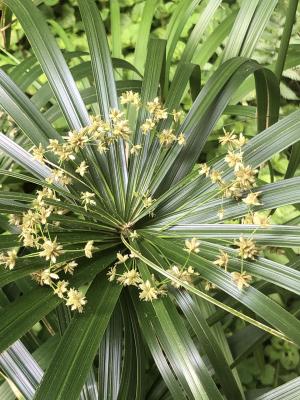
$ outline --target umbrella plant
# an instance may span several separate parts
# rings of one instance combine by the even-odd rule
[[[133,65],[122,59],[111,56],[104,26],[94,0],[77,0],[89,46],[90,54],[61,52],[41,13],[31,0],[4,0],[24,29],[35,55],[0,73],[0,105],[21,130],[16,140],[0,134],[0,148],[14,163],[0,170],[5,187],[10,188],[11,182],[31,183],[31,191],[3,190],[0,194],[0,207],[7,231],[1,235],[0,250],[2,299],[0,313],[1,369],[17,396],[31,399],[244,399],[246,395],[235,366],[259,344],[273,335],[288,343],[300,346],[300,323],[295,313],[272,299],[269,294],[281,287],[287,293],[300,294],[300,272],[293,248],[300,245],[300,231],[294,221],[286,225],[272,225],[272,213],[279,207],[300,202],[300,177],[292,177],[297,169],[300,111],[279,120],[279,83],[283,68],[299,64],[299,55],[287,51],[297,3],[291,0],[276,65],[267,68],[252,59],[251,55],[277,2],[273,0],[244,2],[232,22],[221,60],[207,82],[201,86],[199,68],[195,62],[201,53],[197,45],[222,0],[208,1],[188,40],[174,77],[170,77],[171,60],[182,30],[199,1],[180,1],[171,19],[166,40],[148,38],[156,1],[146,1]],[[223,113],[231,115],[257,118],[257,130],[252,138],[225,128],[219,136],[221,155],[207,163],[200,162],[205,144]],[[261,178],[260,169],[272,156],[293,146],[293,150],[285,180],[268,183]],[[244,321],[242,346],[228,342],[223,324],[237,317]],[[251,90],[254,83],[255,79],[256,107],[230,103],[238,89]],[[263,256],[268,246],[285,248],[290,262],[282,265]],[[297,379],[256,398],[277,398],[278,393],[299,393]],[[214,39],[205,44],[206,54],[213,54],[226,37],[219,30]],[[37,340],[35,351],[29,351],[33,330],[42,325],[46,338]],[[194,102],[186,114],[181,109],[181,100],[188,91]],[[26,91],[33,84],[36,90],[29,97]],[[113,47],[118,30],[113,22]],[[118,19],[116,3],[111,17]],[[9,397],[2,384],[2,394]]]

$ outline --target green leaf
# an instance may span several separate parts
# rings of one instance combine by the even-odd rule
[[[256,400],[293,400],[300,396],[300,378],[298,377],[278,387],[267,392],[267,393],[260,396],[255,399]]]
[[[228,61],[221,66],[209,80],[203,88],[186,117],[179,130],[185,133],[187,141],[186,145],[182,148],[175,145],[162,162],[154,184],[153,183],[154,190],[163,181],[160,187],[159,192],[164,188],[164,190],[177,182],[185,176],[192,168],[200,154],[209,134],[228,103],[232,95],[248,75],[252,73],[257,77],[264,80],[268,92],[259,90],[257,94],[259,99],[258,104],[259,108],[258,112],[260,116],[258,122],[265,121],[266,115],[269,115],[272,123],[277,119],[279,103],[278,96],[278,84],[274,83],[275,76],[262,72],[263,68],[254,61],[240,58],[235,58]],[[266,113],[268,109],[272,115]]]
[[[54,129],[51,125],[22,91],[18,87],[4,72],[0,70],[0,103],[4,110],[13,118],[16,123],[30,140],[34,144],[37,146],[41,143],[46,148],[50,139],[56,139],[61,141],[61,137]]]
[[[189,396],[199,399],[220,399],[222,398],[219,392],[211,378],[206,367],[188,333],[175,307],[168,298],[162,300],[158,300],[150,304],[136,301],[137,305],[137,311],[139,315],[139,319],[143,318],[149,321],[154,327],[158,339],[179,381]],[[149,273],[144,272],[143,279],[151,277]]]
[[[232,281],[230,274],[218,268],[211,262],[198,255],[191,254],[189,261],[190,265],[194,267],[201,275],[204,278],[213,283],[222,290],[239,301],[282,332],[293,341],[299,345],[300,341],[299,329],[296,326],[300,327],[300,322],[287,311],[263,294],[252,287],[247,288],[240,291]],[[175,244],[170,241],[166,241],[162,239],[157,239],[151,236],[152,244],[158,246],[162,254],[177,265],[184,265],[186,257],[181,247]],[[154,248],[147,243],[143,243],[143,247],[149,259],[153,259]],[[173,279],[171,274],[170,277],[167,272],[158,268],[163,275]],[[197,290],[192,289],[190,285],[187,285],[189,290],[197,294]],[[151,264],[152,267],[157,264]]]
[[[178,304],[194,331],[201,347],[207,355],[210,362],[211,363],[218,380],[222,387],[227,398],[230,399],[243,399],[243,397],[231,370],[222,352],[205,319],[201,314],[201,310],[198,305],[196,298],[191,297],[186,291],[174,291],[175,298]]]
[[[139,25],[139,28],[136,45],[135,46],[134,61],[133,63],[139,71],[144,71],[147,54],[147,46],[149,42],[149,38],[152,21],[154,13],[158,3],[158,0],[146,0],[144,4],[143,14],[142,15],[142,19]]]
[[[110,318],[120,294],[121,290],[121,286],[117,285],[112,285],[107,279],[105,274],[100,274],[94,281],[87,293],[86,297],[88,302],[82,314],[75,314],[64,335],[44,376],[40,386],[35,396],[35,400],[59,399],[78,398],[86,377],[92,365],[94,357],[104,334]],[[100,292],[102,297],[97,296]]]
[[[86,32],[90,50],[92,67],[96,87],[96,91],[101,114],[105,120],[109,120],[109,114],[110,108],[118,109],[118,103],[117,94],[113,72],[112,63],[106,36],[105,28],[98,9],[94,0],[79,0],[78,2],[82,18]],[[113,186],[114,198],[119,211],[124,209],[125,194],[127,185],[127,167],[126,163],[124,145],[123,141],[118,141],[117,145],[110,146],[108,157],[110,178]]]
[[[12,380],[25,398],[33,398],[36,389],[43,376],[43,372],[39,365],[19,339],[8,349],[0,355],[0,369],[4,372],[5,376]]]
[[[31,44],[33,50],[42,68],[48,79],[50,85],[71,128],[74,129],[79,129],[83,126],[89,123],[88,115],[72,76],[68,68],[64,58],[48,28],[43,16],[31,0],[4,0],[4,2],[14,13],[20,22]]]
[[[22,296],[7,306],[0,310],[1,325],[0,330],[0,353],[8,347],[29,330],[32,326],[46,315],[63,301],[55,295],[52,290],[45,287],[39,287]],[[82,267],[79,267],[75,276],[70,281],[70,285],[79,286],[91,281],[94,277],[112,262],[113,262],[115,257],[110,254],[104,253],[101,259],[94,262],[89,261],[87,269],[87,263],[83,263]]]
[[[112,55],[115,57],[122,57],[122,52],[120,36],[121,38],[121,29],[120,12],[120,8],[119,1],[117,0],[110,0],[110,13],[111,13],[110,17],[111,23],[112,45]]]
[[[110,319],[101,343],[98,354],[99,356],[98,384],[99,390],[99,398],[117,398],[120,384],[121,374],[123,343],[123,325],[120,301],[115,307]]]

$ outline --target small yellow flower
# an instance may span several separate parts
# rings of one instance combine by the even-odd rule
[[[135,155],[139,154],[139,153],[142,148],[142,146],[140,145],[136,145],[132,146],[130,150],[130,154]]]
[[[122,253],[118,252],[117,254],[117,258],[118,260],[116,264],[122,264],[126,262],[129,258],[129,255],[128,254],[122,255]]]
[[[93,246],[94,242],[95,241],[91,240],[87,242],[84,248],[85,256],[88,258],[92,258],[93,256],[92,252],[94,251],[95,247]]]
[[[181,110],[177,111],[174,109],[172,113],[174,122],[176,122],[180,121],[181,115],[182,117],[182,112]]]
[[[257,257],[258,251],[258,250],[255,243],[252,239],[245,238],[242,236],[240,236],[239,241],[235,240],[234,243],[236,245],[239,247],[239,256],[245,259],[254,259],[256,255]]]
[[[41,280],[42,284],[49,285],[53,284],[52,283],[52,280],[56,280],[60,278],[59,277],[56,273],[53,272],[52,273],[50,268],[46,269],[41,272]]]
[[[219,255],[217,259],[213,262],[214,264],[219,266],[220,267],[224,267],[226,271],[227,269],[228,264],[229,260],[229,256],[228,253],[227,253],[222,250],[221,250]]]
[[[199,273],[195,272],[193,268],[190,266],[186,269],[179,268],[179,267],[175,265],[166,271],[168,272],[178,279],[182,281],[183,283],[192,284],[195,277],[199,275]],[[179,289],[182,285],[176,281],[171,280],[171,285]]]
[[[83,177],[85,174],[88,168],[88,166],[85,161],[82,161],[75,171],[77,173],[81,176]]]
[[[54,293],[58,295],[59,298],[64,298],[64,293],[68,292],[67,291],[67,286],[70,284],[66,281],[62,280],[57,282],[56,287],[54,291]]]
[[[243,133],[240,133],[238,138],[234,141],[234,145],[238,148],[240,148],[246,144],[247,140],[244,136]]]
[[[132,91],[127,91],[124,93],[120,96],[120,103],[123,104],[132,104],[136,106],[136,107],[140,106],[140,102],[141,102],[140,98],[139,93],[135,93]]]
[[[35,146],[32,150],[32,152],[34,159],[42,163],[44,163],[45,162],[44,157],[46,150],[40,143],[38,147]]]
[[[255,176],[257,173],[259,171],[254,169],[249,166],[239,165],[238,169],[235,171],[236,181],[239,184],[242,189],[250,189],[255,183],[256,178]]]
[[[210,172],[210,167],[205,163],[201,164],[198,166],[200,167],[199,170],[199,175],[206,175],[204,176],[208,177]]]
[[[150,131],[155,127],[155,122],[150,118],[148,118],[141,126],[141,130],[143,134],[147,134]]]
[[[241,273],[237,272],[232,272],[231,275],[233,281],[237,286],[240,291],[241,289],[242,291],[243,287],[248,287],[251,285],[249,284],[252,280],[252,276],[245,271]]]
[[[88,205],[92,205],[92,206],[96,205],[95,199],[94,201],[95,194],[90,192],[81,192],[81,196],[80,198],[85,209],[87,212]]]
[[[69,273],[69,274],[73,275],[74,271],[74,269],[78,266],[77,262],[74,261],[74,260],[69,262],[64,265],[63,264],[63,269],[65,273]]]
[[[195,238],[191,238],[193,239],[187,240],[189,239],[185,240],[185,248],[184,250],[189,253],[195,252],[193,253],[199,253],[199,247],[201,242]]]
[[[217,183],[220,184],[222,183],[222,179],[221,172],[216,170],[212,170],[210,174],[210,178],[213,183]]]
[[[51,262],[55,263],[56,262],[56,258],[63,253],[63,246],[57,243],[57,239],[56,237],[54,241],[53,241],[49,239],[45,240],[41,247],[43,249],[39,254],[40,257],[45,257],[46,261],[51,260]]]
[[[158,298],[158,290],[153,286],[151,284],[149,280],[146,280],[146,281],[140,284],[139,285],[140,292],[139,294],[139,298],[144,301],[150,301],[154,300]]]
[[[252,214],[247,214],[243,220],[242,221],[243,224],[256,225],[258,225],[264,228],[270,226],[269,219],[267,216],[258,214],[259,213],[254,213]]]
[[[242,200],[245,204],[250,205],[259,205],[263,204],[258,200],[259,195],[260,197],[261,192],[251,192],[244,198]]]
[[[204,286],[205,291],[209,291],[215,289],[216,289],[216,285],[211,282],[207,281],[205,283],[205,288]]]
[[[9,217],[9,223],[12,225],[18,226],[22,225],[22,216],[20,215],[15,214],[11,214]]]
[[[160,143],[163,146],[168,147],[173,143],[175,142],[177,138],[172,129],[165,129],[158,135]]]
[[[142,280],[139,273],[136,269],[131,269],[131,270],[124,272],[122,275],[117,278],[117,282],[124,286],[138,286],[138,284],[142,282]]]
[[[83,311],[83,307],[87,302],[87,301],[84,295],[79,291],[72,288],[72,289],[69,290],[67,294],[68,297],[66,303],[67,306],[71,307],[71,310],[77,310],[81,313]]]
[[[224,135],[219,138],[219,144],[220,142],[221,146],[230,145],[234,145],[237,138],[238,137],[234,134],[234,130],[230,131],[232,132],[227,132],[224,127],[223,129]]]
[[[15,267],[17,258],[17,250],[10,250],[5,253],[1,253],[0,256],[0,264],[3,264],[6,269],[7,267],[10,271],[11,270]]]
[[[108,280],[111,282],[115,280],[116,274],[116,268],[115,266],[111,268],[110,268],[108,272],[107,273],[108,278],[109,276]]]
[[[125,113],[121,111],[116,109],[111,109],[109,115],[109,116],[114,123],[117,122],[123,118],[124,114]]]
[[[232,151],[230,151],[230,149],[225,157],[225,162],[230,166],[228,167],[233,167],[236,169],[240,166],[242,165],[242,159],[243,153],[241,152],[236,153]]]
[[[133,241],[139,237],[139,235],[135,229],[133,232],[130,232],[129,236]]]
[[[182,133],[180,133],[177,138],[177,141],[179,145],[184,145],[186,144],[186,140],[184,134]]]

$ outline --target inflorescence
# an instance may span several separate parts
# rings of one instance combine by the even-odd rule
[[[121,140],[125,142],[127,159],[138,156],[142,149],[142,143],[132,143],[132,133],[124,111],[111,109],[108,121],[93,115],[89,125],[77,131],[70,131],[62,140],[50,139],[46,148],[41,145],[32,148],[33,158],[51,167],[51,173],[47,179],[44,187],[36,192],[36,196],[29,209],[21,215],[11,215],[10,222],[20,230],[20,246],[31,249],[29,257],[36,256],[43,260],[43,268],[31,275],[38,284],[51,287],[56,295],[63,300],[71,309],[81,312],[87,301],[83,292],[71,286],[67,276],[73,274],[78,265],[76,260],[81,257],[92,258],[98,247],[93,240],[88,241],[81,250],[77,250],[78,256],[68,256],[71,252],[53,234],[54,228],[59,228],[60,224],[53,216],[63,216],[71,212],[60,205],[61,199],[58,188],[68,189],[77,181],[84,184],[90,190],[81,191],[73,203],[83,211],[79,218],[84,219],[84,212],[95,209],[100,199],[88,180],[90,166],[82,158],[82,151],[90,147],[102,154],[106,153],[112,145]],[[228,149],[224,160],[233,171],[233,178],[229,182],[221,171],[216,170],[205,164],[200,165],[199,173],[210,179],[213,184],[217,185],[219,195],[223,198],[232,198],[245,203],[249,211],[241,222],[245,224],[254,224],[264,227],[269,225],[266,217],[252,211],[252,207],[261,204],[261,192],[251,190],[255,187],[257,170],[243,163],[243,146],[247,141],[241,133],[238,137],[234,132],[225,132],[220,139],[220,144]],[[110,282],[114,281],[123,286],[134,286],[138,288],[140,300],[151,301],[167,294],[168,284],[179,289],[182,283],[190,285],[200,276],[189,263],[191,254],[200,253],[200,242],[196,237],[185,241],[186,261],[183,266],[171,264],[167,270],[170,277],[160,281],[153,275],[148,280],[143,280],[138,269],[139,255],[134,253],[127,254],[117,253],[117,261],[107,274]],[[139,108],[144,107],[147,115],[140,127],[141,135],[152,135],[159,143],[162,149],[167,149],[174,145],[183,146],[186,142],[185,135],[174,128],[158,130],[159,122],[171,117],[175,126],[180,122],[181,112],[175,109],[170,113],[163,106],[157,98],[143,106],[139,94],[130,91],[123,94],[120,98],[121,105]],[[234,243],[238,249],[238,254],[241,260],[241,272],[231,272],[232,279],[239,289],[249,286],[252,279],[251,275],[243,271],[243,259],[253,260],[259,253],[253,238],[240,236]],[[0,263],[11,270],[18,264],[18,249],[12,249],[0,254]],[[214,264],[227,271],[229,263],[229,255],[222,249]],[[151,207],[155,201],[149,192],[136,193],[144,208]],[[131,241],[139,237],[137,232],[127,228]],[[218,212],[219,219],[224,219],[224,210],[222,206]],[[206,290],[215,287],[212,283],[206,282]],[[56,164],[50,163],[49,158],[57,160]],[[70,173],[70,165],[74,172]]]

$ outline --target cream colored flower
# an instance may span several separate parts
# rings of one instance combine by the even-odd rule
[[[139,235],[135,229],[133,232],[130,232],[129,236],[133,241],[139,237]]]
[[[9,222],[11,225],[20,226],[22,225],[22,216],[20,215],[14,214],[10,214],[9,217]]]
[[[155,123],[151,118],[147,118],[149,119],[146,119],[144,123],[141,126],[141,130],[143,134],[147,134],[150,131],[155,127]]]
[[[173,143],[175,142],[177,138],[172,129],[164,129],[163,131],[159,133],[158,138],[159,136],[159,141],[162,146],[168,147]]]
[[[7,267],[10,271],[11,270],[15,267],[17,258],[17,250],[14,249],[14,250],[7,251],[5,255],[5,253],[1,253],[0,256],[0,264],[3,264],[6,269]]]
[[[92,206],[96,205],[95,199],[94,201],[95,194],[90,192],[81,192],[81,196],[80,198],[85,209],[87,212],[88,205],[92,205]]]
[[[79,175],[83,177],[85,174],[88,168],[88,166],[85,161],[82,161],[78,167],[76,168],[75,172],[79,174]]]
[[[113,267],[108,270],[107,275],[109,278],[107,279],[111,282],[115,280],[116,274],[116,266]]]
[[[177,111],[174,109],[172,113],[174,122],[176,122],[180,121],[180,119],[182,115],[183,114],[181,110]]]
[[[67,294],[68,297],[66,303],[67,306],[71,307],[71,310],[77,310],[81,313],[83,311],[83,307],[87,302],[87,301],[84,295],[79,291],[72,288],[72,289],[69,290]]]
[[[51,262],[55,263],[56,262],[56,258],[63,253],[63,246],[57,243],[57,239],[56,237],[54,241],[53,241],[49,239],[45,240],[41,247],[43,249],[39,254],[40,257],[45,257],[46,261],[51,260]]]
[[[229,166],[230,167],[234,167],[235,169],[240,168],[238,167],[242,165],[242,160],[243,154],[244,153],[240,152],[237,153],[229,150],[226,156],[225,157],[225,161]]]
[[[67,286],[70,284],[66,281],[62,280],[57,282],[56,287],[54,291],[55,294],[57,294],[59,298],[64,298],[64,293],[66,293],[68,289],[67,290]]]
[[[150,301],[154,300],[158,298],[158,290],[153,286],[151,284],[149,280],[146,280],[146,281],[140,284],[139,287],[140,291],[139,296],[140,299],[144,301]]]
[[[194,278],[200,274],[196,272],[195,272],[193,268],[190,266],[186,269],[179,268],[179,267],[175,265],[166,271],[168,272],[172,275],[178,279],[183,283],[189,284],[191,285],[193,281]],[[171,280],[171,285],[179,289],[182,285],[176,281]]]
[[[247,140],[244,136],[243,133],[241,133],[239,134],[239,138],[237,138],[234,142],[235,147],[240,148],[246,144]]]
[[[259,205],[263,204],[258,200],[258,198],[261,194],[261,192],[251,192],[244,198],[242,200],[245,204],[250,205]]]
[[[242,221],[243,224],[255,225],[259,225],[259,226],[264,228],[270,226],[269,218],[267,216],[258,214],[259,213],[250,213],[252,214],[247,214],[243,220]]]
[[[44,163],[45,162],[44,157],[46,150],[42,145],[41,142],[38,147],[34,146],[34,149],[33,147],[32,152],[34,159],[42,163]]]
[[[118,252],[117,254],[117,258],[118,260],[116,264],[122,264],[126,262],[129,258],[129,255],[128,254],[122,255],[122,253]]]
[[[88,127],[84,127],[86,128],[83,128],[78,131],[70,131],[67,136],[64,137],[71,149],[76,153],[81,149],[83,149],[89,141],[89,138],[87,133],[88,129]]]
[[[193,239],[186,239],[185,242],[185,246],[184,251],[185,251],[189,253],[195,252],[193,253],[199,253],[199,247],[201,242],[195,238],[191,238]]]
[[[46,269],[41,272],[41,280],[42,284],[49,285],[53,284],[52,283],[52,280],[56,280],[60,278],[59,277],[56,273],[53,272],[52,273],[50,268]]]
[[[182,133],[180,133],[177,138],[177,141],[179,145],[184,145],[186,144],[186,140],[184,134]]]
[[[142,148],[142,146],[140,145],[136,145],[132,146],[130,150],[130,154],[135,155],[139,154],[139,153]]]
[[[222,179],[221,172],[216,170],[212,170],[210,174],[210,178],[213,183],[217,183],[220,184],[222,183]]]
[[[230,145],[234,145],[237,138],[236,134],[234,134],[234,130],[230,131],[232,132],[227,132],[224,127],[223,129],[224,135],[219,138],[219,144],[220,142],[221,146]]]
[[[141,99],[140,98],[139,93],[135,93],[132,91],[125,91],[127,92],[123,93],[122,94],[120,97],[120,103],[123,104],[132,104],[136,106],[136,107],[140,106]]]
[[[65,273],[69,273],[69,274],[73,275],[74,271],[74,269],[78,266],[77,262],[74,261],[74,260],[69,262],[64,265],[63,264],[63,269]]]
[[[88,258],[92,258],[93,256],[92,252],[94,251],[95,247],[93,246],[94,242],[95,241],[91,240],[87,242],[84,248],[85,256]]]
[[[239,256],[245,259],[254,259],[256,255],[257,257],[258,251],[258,250],[255,243],[252,239],[244,238],[242,235],[237,242],[237,240],[233,241],[235,242],[233,243],[239,247]]]
[[[237,272],[232,272],[231,275],[233,281],[237,286],[240,291],[241,289],[242,291],[243,287],[248,287],[251,285],[249,284],[252,280],[252,276],[245,271],[241,273]]]
[[[224,267],[226,271],[227,269],[228,264],[229,260],[229,256],[228,253],[227,253],[222,250],[221,250],[219,255],[217,259],[213,262],[214,264],[219,266],[220,267]]]
[[[204,286],[205,291],[209,291],[215,289],[216,289],[216,285],[211,282],[207,281],[205,283],[205,288]]]
[[[210,172],[210,167],[205,163],[201,164],[198,166],[200,167],[199,170],[199,175],[206,175],[204,176],[208,177]]]
[[[139,283],[143,282],[138,271],[136,269],[132,269],[128,271],[125,271],[122,275],[117,278],[117,282],[124,286],[130,286],[130,285],[134,286],[138,286]]]
[[[146,196],[144,197],[143,197],[142,201],[145,208],[148,208],[153,205],[153,204],[155,200],[150,196]]]
[[[256,175],[258,171],[254,169],[249,166],[240,165],[236,171],[235,170],[236,181],[240,186],[243,189],[249,189],[254,186],[256,179]]]

